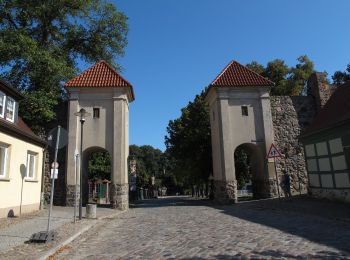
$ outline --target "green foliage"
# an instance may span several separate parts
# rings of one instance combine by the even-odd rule
[[[237,148],[234,154],[235,166],[235,171],[238,188],[238,189],[242,189],[245,184],[251,180],[251,176],[249,172],[249,159],[247,154],[244,150],[244,149]]]
[[[345,83],[345,82],[350,80],[350,62],[347,66],[346,71],[337,71],[333,74],[332,78],[333,80],[333,84],[339,86]]]
[[[246,64],[246,68],[247,67],[255,72],[260,75],[263,75],[265,71],[265,67],[257,62],[255,61],[250,62],[252,63]]]
[[[209,176],[212,172],[211,139],[210,131],[209,108],[204,99],[204,91],[201,94],[196,96],[193,102],[189,102],[189,104],[181,110],[181,116],[178,118],[169,122],[167,129],[167,136],[165,137],[165,141],[168,156],[172,162],[172,171],[175,176],[177,181],[185,185],[193,185],[207,182]]]
[[[124,14],[118,11],[115,6],[102,0],[81,0],[37,1],[3,0],[0,3],[0,66],[2,70],[2,76],[25,93],[27,98],[22,102],[20,115],[38,131],[43,130],[48,122],[55,118],[54,108],[65,94],[61,84],[73,77],[77,72],[77,60],[81,59],[90,63],[103,59],[115,65],[115,59],[119,56],[124,54],[124,48],[127,43],[126,37],[128,29],[126,24],[127,18]]]
[[[289,82],[288,82],[290,86],[289,88],[291,92],[291,95],[300,95],[304,88],[308,79],[310,76],[314,71],[314,65],[312,61],[305,55],[298,57],[298,64],[290,70],[291,74],[289,78]]]
[[[99,178],[104,179],[111,180],[111,158],[108,152],[94,152],[96,153],[92,153],[88,161],[88,175],[89,179],[97,179]]]
[[[282,59],[276,59],[268,62],[266,67],[254,61],[246,65],[251,69],[257,73],[269,79],[275,83],[275,85],[271,90],[271,95],[298,95],[302,94],[307,80],[314,71],[314,66],[312,61],[305,55],[298,57],[298,62],[295,67],[288,67]]]
[[[162,179],[165,167],[166,160],[164,155],[160,149],[156,149],[149,145],[140,146],[134,145],[130,145],[129,150],[129,160],[136,160],[137,184],[138,187],[146,187],[150,184],[150,180],[153,175],[158,179]]]

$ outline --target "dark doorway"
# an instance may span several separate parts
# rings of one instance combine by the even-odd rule
[[[112,167],[111,164],[111,157],[109,153],[104,149],[97,147],[87,149],[84,153],[84,160],[83,197],[83,204],[91,203],[105,205],[110,205],[110,188]]]
[[[258,145],[250,143],[246,143],[240,145],[236,148],[234,153],[235,169],[236,178],[237,182],[238,198],[239,201],[253,199],[257,199],[267,197],[265,196],[268,179],[265,173],[264,160],[263,154],[261,149]]]

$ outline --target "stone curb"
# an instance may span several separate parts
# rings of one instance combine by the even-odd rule
[[[75,239],[82,234],[87,231],[92,227],[95,226],[92,224],[90,225],[85,227],[81,230],[76,233],[69,238],[64,241],[62,241],[59,245],[52,249],[51,249],[37,259],[41,260],[45,260],[49,257],[55,254],[59,249],[73,241]]]
[[[58,251],[63,247],[70,243],[78,237],[90,229],[98,224],[97,222],[94,223],[89,225],[85,227],[65,240],[60,243],[55,247],[49,250],[39,257],[38,260],[45,260],[56,253]],[[127,212],[127,210],[123,211],[119,211],[115,213],[104,216],[99,217],[94,220],[104,220],[104,219],[116,217],[116,216],[125,212]]]

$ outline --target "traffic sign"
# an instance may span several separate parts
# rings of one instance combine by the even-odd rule
[[[58,177],[58,169],[55,169],[55,172],[54,169],[51,169],[51,180],[52,178],[57,179]]]
[[[278,150],[273,143],[272,143],[269,150],[267,157],[268,158],[273,158],[282,157],[281,153]]]
[[[58,162],[54,163],[56,162],[52,162],[51,167],[53,170],[54,168],[57,169],[59,168],[59,163]]]
[[[60,149],[66,146],[68,142],[68,133],[64,128],[60,127],[58,149]],[[58,127],[51,129],[48,135],[48,144],[53,148],[55,148],[57,137]]]

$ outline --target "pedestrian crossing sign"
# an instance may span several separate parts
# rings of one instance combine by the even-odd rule
[[[278,150],[274,144],[272,143],[269,150],[267,157],[267,158],[271,158],[282,157],[281,153]]]

